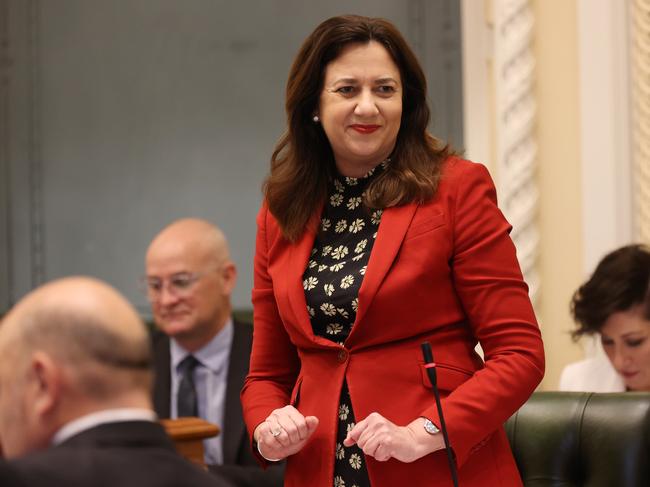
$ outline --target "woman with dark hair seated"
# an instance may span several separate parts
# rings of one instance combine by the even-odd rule
[[[635,391],[650,391],[650,249],[643,245],[629,245],[613,251],[601,260],[592,276],[574,294],[571,305],[572,314],[578,326],[571,335],[576,341],[584,335],[599,334],[608,361],[599,356],[569,365],[563,370],[559,389],[600,392]]]

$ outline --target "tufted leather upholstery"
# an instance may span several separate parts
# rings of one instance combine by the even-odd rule
[[[530,487],[571,487],[575,486],[598,487],[650,487],[650,393],[592,393],[570,392],[537,392],[505,423],[506,431],[525,486]]]

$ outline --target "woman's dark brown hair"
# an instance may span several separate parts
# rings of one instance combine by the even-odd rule
[[[572,333],[572,338],[576,340],[586,334],[593,334],[599,332],[607,319],[614,313],[627,310],[645,302],[644,310],[646,319],[650,319],[650,249],[643,245],[636,244],[620,248],[606,255],[597,266],[592,276],[575,292],[571,304],[571,312],[578,326]]]
[[[424,74],[413,52],[394,25],[382,19],[350,15],[330,18],[320,24],[304,42],[290,70],[286,91],[287,130],[277,144],[271,158],[271,172],[264,185],[265,197],[270,211],[276,218],[285,237],[294,241],[302,235],[310,219],[320,207],[326,196],[328,182],[335,170],[333,153],[325,133],[320,125],[313,122],[312,118],[318,110],[325,68],[332,61],[337,58],[344,47],[352,43],[378,42],[386,49],[399,69],[403,87],[401,126],[388,168],[368,187],[364,203],[371,208],[381,208],[428,200],[434,195],[438,184],[442,162],[449,154],[448,146],[442,144],[427,132],[430,114],[426,98],[427,89]]]

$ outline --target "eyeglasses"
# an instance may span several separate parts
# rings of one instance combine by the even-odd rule
[[[151,301],[158,301],[166,285],[169,293],[177,297],[187,297],[195,285],[209,271],[193,273],[183,272],[175,274],[165,280],[157,277],[149,277],[145,276],[141,278],[141,287]]]

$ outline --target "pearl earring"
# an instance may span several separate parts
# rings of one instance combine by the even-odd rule
[[[314,123],[318,123],[320,120],[318,116],[319,115],[314,115],[313,117],[313,121]]]

